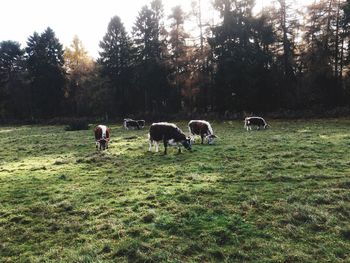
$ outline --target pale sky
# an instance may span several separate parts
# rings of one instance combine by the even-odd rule
[[[84,46],[91,56],[98,58],[99,44],[106,32],[109,21],[113,16],[118,15],[121,19],[125,26],[127,31],[130,33],[137,16],[142,6],[151,2],[151,0],[1,0],[0,30],[0,41],[9,40],[18,41],[24,49],[27,39],[35,32],[42,33],[48,26],[52,28],[60,41],[65,47],[70,45],[75,34],[81,39]],[[171,8],[180,4],[186,12],[190,11],[191,0],[163,0],[165,12],[165,18],[169,15]],[[214,14],[210,4],[212,0],[202,0],[202,10],[204,19],[209,17],[213,17]],[[256,0],[258,6],[269,4],[272,0]],[[300,0],[297,2],[306,2]]]

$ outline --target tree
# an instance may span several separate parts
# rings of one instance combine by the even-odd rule
[[[175,6],[172,10],[172,12],[169,17],[171,21],[170,26],[171,28],[169,34],[170,53],[171,61],[171,65],[173,69],[173,75],[174,84],[176,91],[180,96],[181,92],[181,89],[184,85],[184,83],[187,78],[188,74],[186,74],[188,70],[188,61],[186,55],[187,48],[186,45],[186,39],[190,36],[185,32],[184,28],[185,14],[181,7],[182,6]]]
[[[142,7],[137,18],[133,29],[133,33],[135,46],[135,55],[134,59],[135,73],[135,84],[142,100],[140,104],[145,112],[149,112],[158,113],[170,108],[169,104],[176,98],[176,93],[172,94],[170,88],[169,83],[167,78],[169,70],[166,63],[165,32],[162,20],[163,16],[162,11],[162,6],[161,1],[155,0],[151,2],[151,9],[147,6]]]
[[[303,57],[304,61],[305,89],[308,94],[306,103],[313,105],[331,107],[341,104],[343,94],[340,76],[342,76],[342,72],[338,71],[343,68],[338,66],[344,64],[339,60],[344,58],[338,55],[344,51],[339,52],[341,47],[340,34],[340,10],[339,1],[329,0],[324,0],[313,4],[308,7],[308,15],[306,18],[304,40],[304,53]]]
[[[4,118],[6,117],[17,118],[24,118],[28,112],[29,105],[28,102],[28,86],[26,86],[24,63],[24,52],[21,48],[19,43],[14,41],[4,41],[0,43],[0,116]]]
[[[215,8],[220,12],[222,19],[222,23],[213,28],[213,37],[208,40],[213,50],[217,70],[215,75],[216,89],[215,107],[217,111],[223,112],[227,110],[267,110],[274,100],[276,96],[268,83],[271,77],[270,68],[272,57],[267,47],[271,44],[271,39],[262,37],[266,34],[272,34],[270,26],[266,22],[263,17],[257,18],[253,16],[252,11],[255,2],[251,0],[238,1],[228,0],[215,0]]]
[[[275,103],[279,107],[290,108],[296,106],[298,97],[297,84],[297,70],[298,56],[296,40],[300,38],[299,32],[300,26],[298,19],[298,10],[292,8],[292,4],[287,0],[278,0],[277,5],[273,5],[262,10],[260,19],[264,20],[269,27],[267,31],[263,29],[261,38],[270,45],[262,47],[265,51],[270,52],[273,58],[273,62],[270,66],[273,78],[270,79],[270,85],[274,87]]]
[[[350,105],[350,93],[349,72],[348,68],[350,59],[350,29],[350,0],[346,0],[341,6],[341,10],[340,23],[341,31],[340,36],[341,34],[340,47],[341,45],[340,54],[340,77],[344,86],[344,92],[346,96],[345,99],[348,103],[345,105]]]
[[[203,53],[204,47],[204,40],[203,27],[204,27],[202,19],[202,9],[201,0],[193,0],[191,3],[192,11],[192,15],[194,15],[197,21],[196,20],[199,30],[200,48],[201,53]]]
[[[0,82],[3,83],[9,81],[14,73],[21,70],[23,66],[23,56],[24,52],[21,48],[19,43],[18,42],[10,41],[4,41],[0,42]]]
[[[122,116],[130,109],[132,95],[131,74],[131,42],[119,17],[115,16],[111,20],[108,26],[107,32],[100,44],[100,48],[103,50],[100,53],[100,58],[98,61],[101,67],[102,76],[109,78],[111,89],[111,97],[115,105],[114,109],[116,113]]]
[[[72,43],[69,47],[65,48],[64,55],[64,59],[65,63],[64,66],[67,73],[69,82],[66,89],[65,96],[68,100],[68,109],[71,115],[79,115],[86,114],[83,109],[87,108],[83,105],[85,102],[84,98],[86,91],[85,83],[90,76],[94,68],[94,63],[93,59],[89,56],[82,43],[78,36],[74,36]]]
[[[289,81],[293,80],[295,76],[294,75],[294,59],[293,44],[294,44],[292,40],[294,36],[293,28],[293,24],[296,23],[296,20],[289,19],[289,13],[288,9],[290,8],[286,1],[287,0],[278,0],[280,5],[279,16],[279,24],[278,22],[279,29],[278,29],[283,49],[282,58],[283,64],[282,62],[284,74]]]
[[[61,115],[61,108],[64,95],[64,89],[66,82],[65,72],[63,67],[64,63],[63,49],[53,30],[49,27],[40,35],[36,32],[28,38],[26,50],[27,64],[31,87],[32,101],[33,106],[32,113],[32,117],[42,117],[46,118]]]

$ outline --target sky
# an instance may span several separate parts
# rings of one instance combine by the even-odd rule
[[[152,0],[54,0],[3,0],[1,4],[0,27],[0,41],[10,40],[17,41],[25,48],[28,37],[35,32],[42,33],[47,27],[51,27],[60,41],[65,47],[70,45],[76,34],[79,38],[91,57],[98,58],[99,44],[106,32],[109,21],[113,16],[118,15],[121,19],[125,26],[127,31],[130,32],[138,14],[142,6],[149,4]],[[187,13],[191,8],[191,0],[163,0],[165,18],[169,15],[171,8],[180,4]],[[204,19],[214,16],[210,3],[212,0],[202,0],[202,11]],[[257,6],[266,5],[270,4],[271,0],[257,0]],[[299,0],[300,3],[305,1]]]

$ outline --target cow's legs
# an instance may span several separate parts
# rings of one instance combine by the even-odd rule
[[[178,153],[181,153],[181,147],[182,146],[178,145]]]
[[[155,146],[155,152],[158,152],[159,150],[159,146],[157,141],[154,142]]]
[[[163,141],[164,147],[164,155],[168,154],[167,153],[167,147],[168,143],[167,140],[164,139]]]
[[[205,136],[201,135],[201,144],[205,143],[204,142],[204,137]]]
[[[152,150],[152,140],[149,140],[149,150],[147,151],[151,152]]]
[[[99,144],[96,140],[96,150],[98,150],[98,144]]]

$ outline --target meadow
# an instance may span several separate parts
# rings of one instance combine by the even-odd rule
[[[213,129],[219,137],[214,145],[200,145],[198,137],[191,153],[185,150],[179,155],[175,148],[168,148],[168,155],[164,156],[162,144],[159,153],[148,153],[147,127],[143,130],[125,131],[121,124],[111,124],[112,131],[110,148],[103,152],[96,151],[92,129],[83,131],[65,131],[63,126],[0,126],[0,262],[350,262],[350,120],[343,119],[272,121],[270,130],[245,132],[242,121],[212,122]],[[177,122],[182,129],[187,132],[186,122]]]

